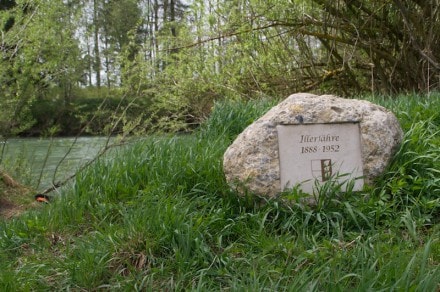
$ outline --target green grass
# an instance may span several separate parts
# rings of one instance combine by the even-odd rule
[[[406,133],[401,148],[389,168],[373,187],[360,194],[341,194],[335,189],[316,206],[286,205],[273,199],[265,204],[251,197],[241,198],[227,187],[222,170],[222,155],[235,136],[276,102],[272,101],[226,102],[217,104],[211,117],[195,135],[145,140],[119,152],[112,161],[100,161],[79,175],[73,185],[42,210],[27,213],[18,218],[0,223],[0,291],[52,290],[223,290],[356,291],[437,291],[440,287],[440,172],[440,95],[433,95],[429,98],[417,96],[402,96],[398,98],[375,98],[375,102],[382,104],[396,113]]]

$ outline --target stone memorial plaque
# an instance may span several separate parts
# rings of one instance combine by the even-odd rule
[[[292,187],[300,184],[307,193],[311,194],[314,190],[314,184],[320,184],[338,175],[349,174],[345,177],[340,177],[339,182],[354,179],[354,190],[361,190],[364,184],[371,184],[383,174],[399,147],[404,135],[397,118],[388,109],[364,100],[342,98],[331,95],[316,95],[305,93],[298,93],[289,96],[247,127],[225,151],[223,159],[223,170],[229,186],[240,195],[246,196],[250,194],[271,199],[276,198],[287,187]],[[314,196],[309,196],[305,203],[312,203]],[[358,176],[364,178],[355,180]]]
[[[316,183],[321,184],[327,181],[331,178],[341,183],[354,179],[354,186],[353,190],[362,190],[364,182],[363,179],[363,167],[361,153],[361,143],[359,123],[330,123],[326,124],[303,124],[277,125],[279,149],[281,190],[292,188],[294,185],[301,184],[300,188],[307,193],[313,193],[313,189]],[[342,190],[346,189],[345,183]]]

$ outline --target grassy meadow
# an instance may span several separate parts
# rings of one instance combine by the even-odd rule
[[[427,96],[407,95],[390,98],[366,98],[392,110],[400,121],[405,133],[404,141],[389,168],[375,184],[361,192],[340,194],[337,190],[328,190],[320,203],[311,207],[294,203],[287,205],[278,200],[267,201],[264,205],[259,199],[238,197],[226,184],[222,169],[222,155],[233,140],[245,127],[274,105],[276,101],[223,102],[216,104],[210,117],[195,134],[184,136],[168,136],[140,141],[133,146],[119,150],[113,160],[100,160],[77,176],[72,185],[64,189],[53,202],[14,218],[0,222],[0,291],[56,290],[119,290],[126,291],[147,290],[316,291],[439,291],[440,276],[440,93]]]

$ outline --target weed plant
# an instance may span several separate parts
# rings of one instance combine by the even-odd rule
[[[41,290],[157,290],[334,291],[354,290],[359,291],[437,291],[440,287],[440,230],[439,226],[440,196],[440,134],[440,105],[439,94],[430,97],[404,96],[396,98],[375,98],[375,102],[382,104],[396,113],[405,131],[403,144],[386,172],[372,187],[360,192],[341,193],[337,187],[327,186],[318,203],[312,207],[297,203],[284,204],[282,200],[269,200],[261,205],[261,199],[239,196],[227,187],[222,170],[222,155],[235,136],[275,103],[271,101],[217,103],[210,118],[195,135],[147,139],[118,152],[113,160],[100,161],[78,175],[73,185],[61,193],[55,201],[41,210],[27,213],[18,218],[0,223],[0,289],[6,291]],[[294,189],[290,195],[298,195]]]

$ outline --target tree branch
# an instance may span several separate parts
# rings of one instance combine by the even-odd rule
[[[421,47],[418,43],[416,38],[412,27],[409,22],[409,18],[407,10],[402,4],[399,0],[393,0],[393,1],[399,9],[403,18],[403,20],[407,28],[408,34],[412,44],[413,44],[414,49],[435,68],[435,69],[440,70],[440,65],[434,58],[434,56],[430,56],[425,52],[426,51],[421,49]]]
[[[63,180],[55,183],[50,187],[38,193],[43,195],[51,192],[63,186],[69,182],[69,181],[77,176],[77,174],[84,170],[92,164],[102,156],[110,149],[112,148],[121,146],[125,144],[126,143],[123,142],[119,143],[107,145],[102,149],[100,151],[94,158],[90,160],[79,168],[77,171]]]
[[[225,38],[228,38],[245,34],[255,31],[263,30],[268,28],[280,26],[286,26],[282,23],[277,22],[275,23],[271,23],[267,25],[259,27],[247,29],[246,30],[230,32],[231,33],[225,33],[215,37],[211,37],[197,42],[182,46],[178,47],[169,48],[169,49],[158,50],[158,52],[167,52],[184,49],[200,46],[200,45],[214,41]]]

